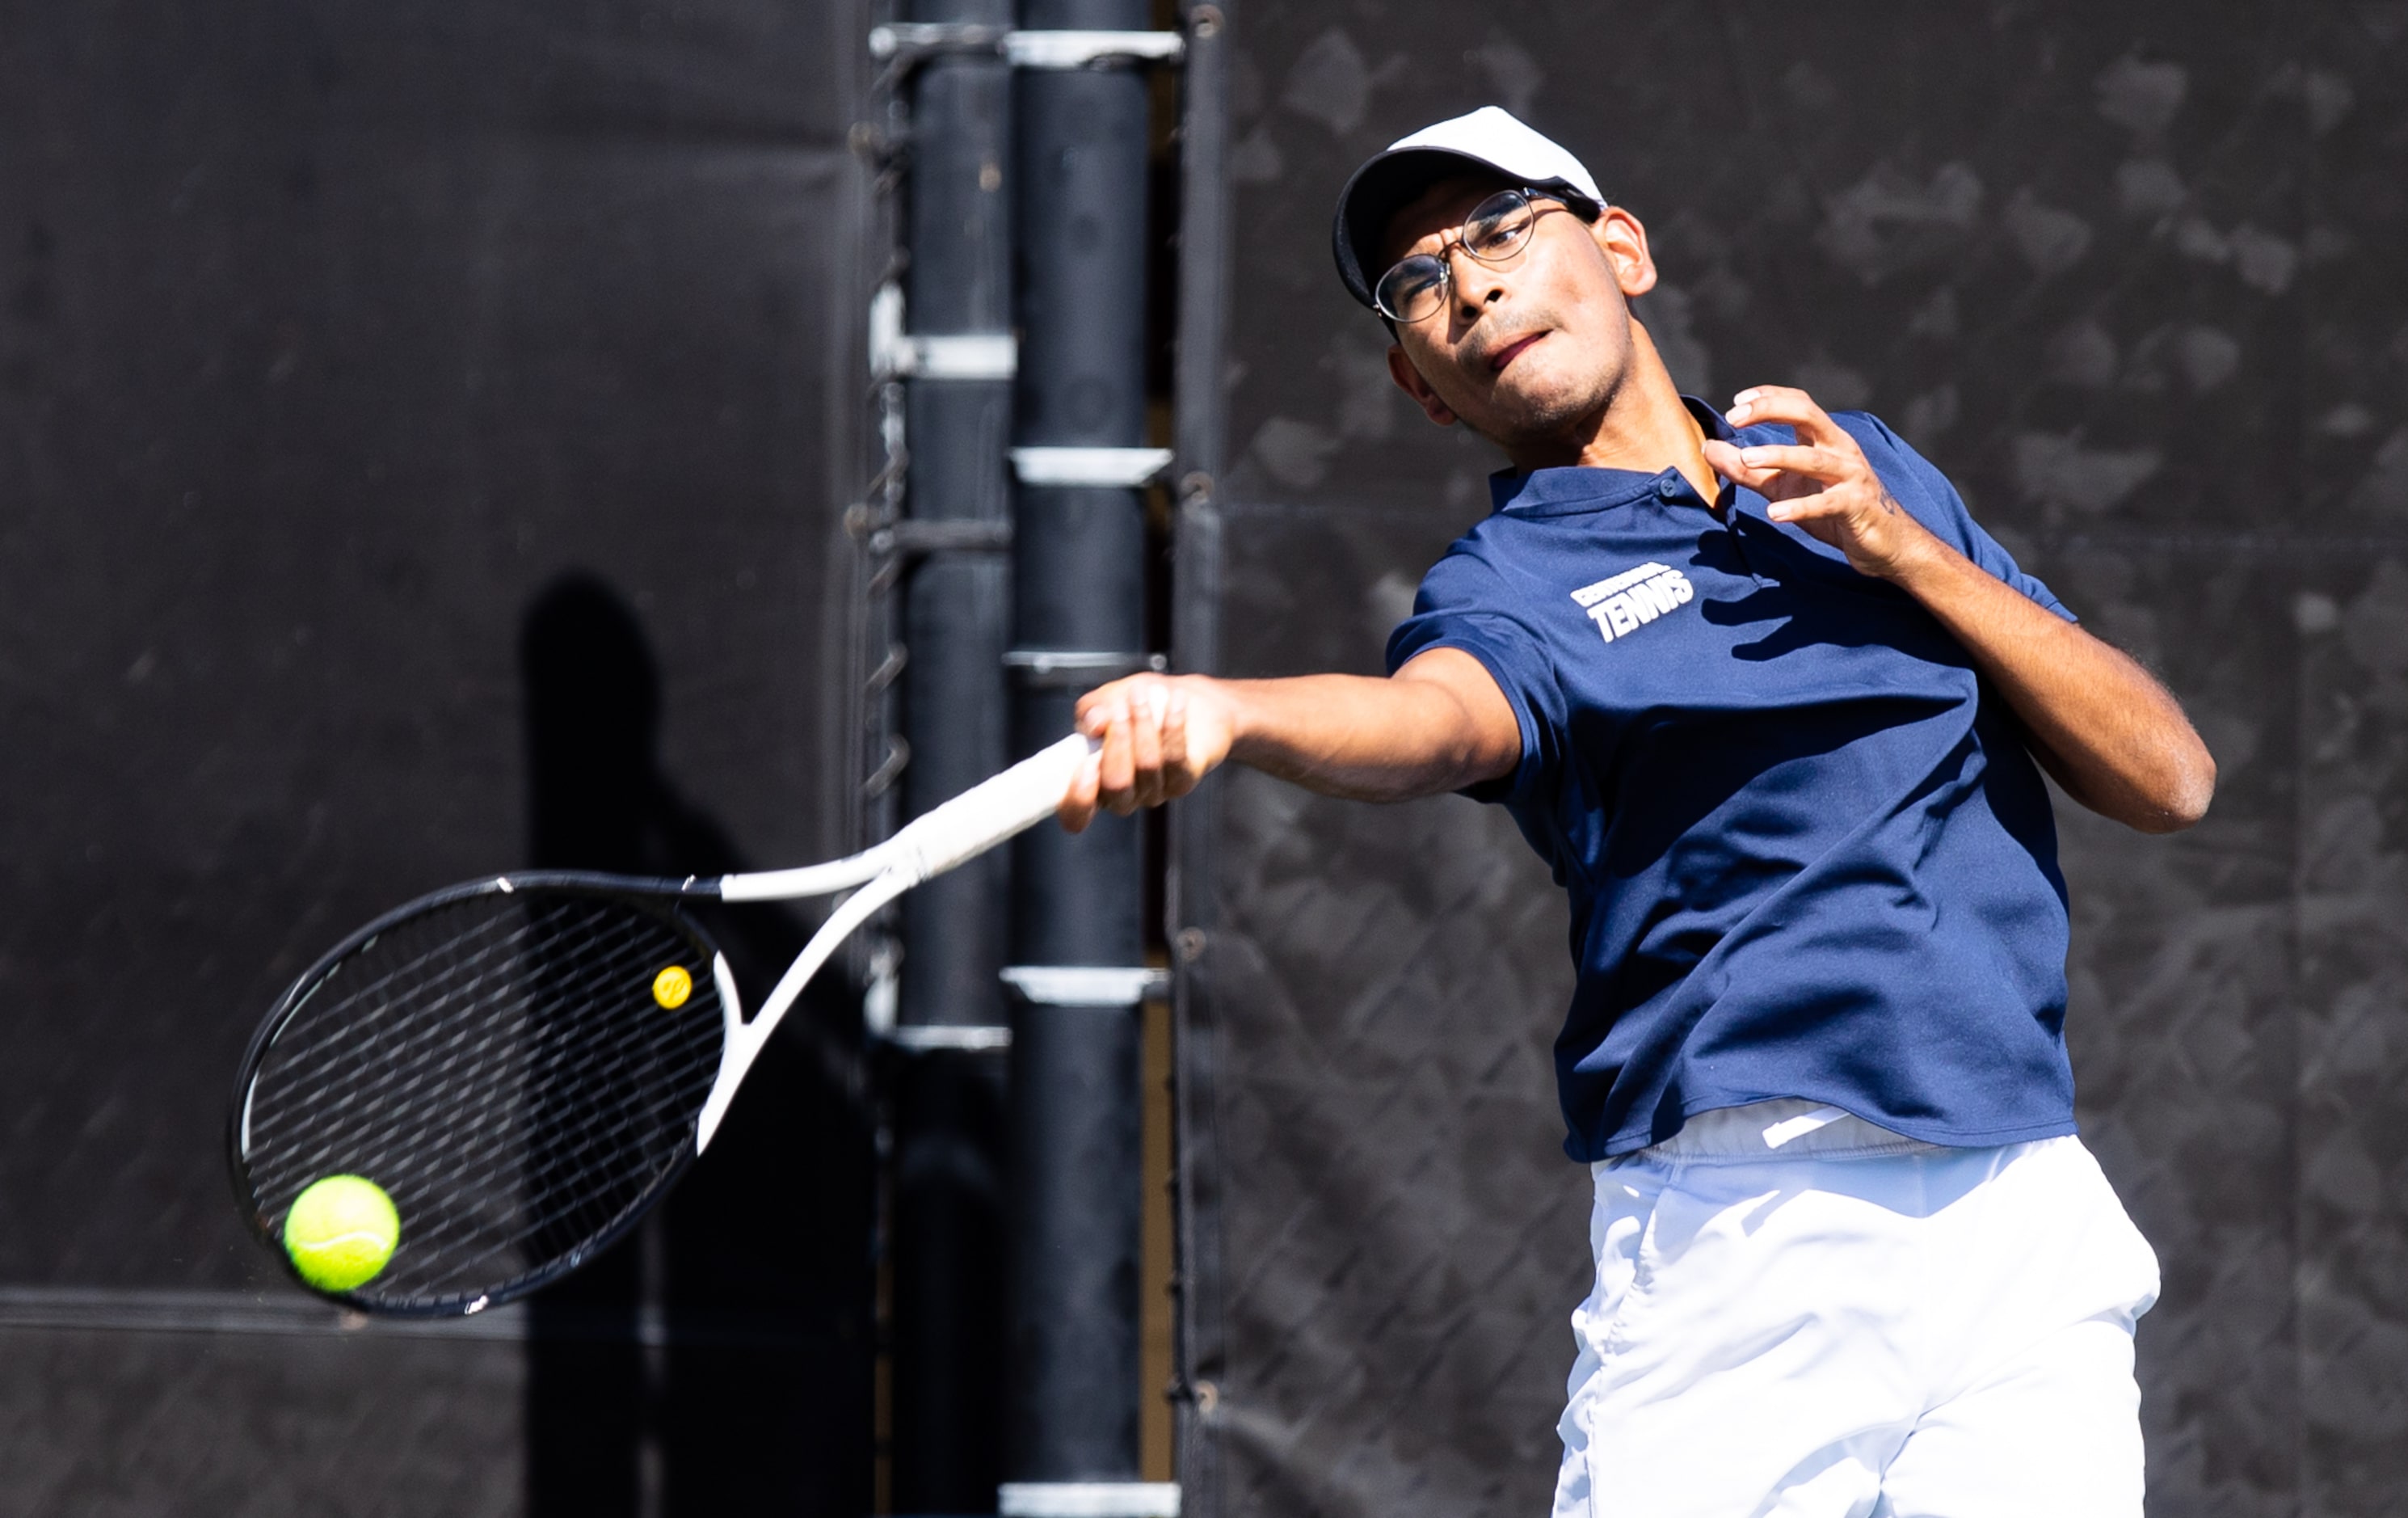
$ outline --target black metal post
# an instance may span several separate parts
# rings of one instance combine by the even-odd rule
[[[1140,1475],[1140,1029],[1135,990],[1143,957],[1141,834],[1134,820],[1104,817],[1076,839],[1048,828],[1025,834],[1015,849],[1014,960],[1019,967],[1118,967],[1120,977],[1021,976],[1012,1056],[1013,1265],[1009,1323],[1012,1393],[1008,1469],[1014,1483],[1134,1482]],[[1019,447],[1133,450],[1145,444],[1149,86],[1142,65],[1120,63],[1072,70],[1025,70],[1017,81],[1020,366],[1013,437]],[[1145,537],[1142,491],[1129,484],[1035,484],[1024,454],[1015,543],[1015,746],[1026,752],[1068,730],[1079,692],[1143,661]],[[1031,30],[1142,31],[1151,22],[1149,0],[1024,0],[1021,25]]]
[[[1228,0],[1204,0],[1189,8],[1188,49],[1182,93],[1182,175],[1175,408],[1179,477],[1171,614],[1173,663],[1183,672],[1219,673],[1223,561],[1219,480],[1225,467],[1226,389],[1223,383],[1229,255]],[[1220,1067],[1213,947],[1219,930],[1213,885],[1223,782],[1211,781],[1170,811],[1167,914],[1178,980],[1174,1002],[1177,1278],[1183,1283],[1224,1279],[1215,1178],[1221,1164],[1214,1086]],[[1182,1286],[1177,1300],[1177,1475],[1187,1512],[1218,1513],[1224,1507],[1219,1440],[1211,1414],[1226,1363],[1219,1297]]]
[[[919,888],[904,900],[898,1027],[906,1064],[895,1084],[892,1505],[897,1514],[991,1512],[1004,1456],[996,1401],[1003,1384],[1005,1294],[996,1262],[1007,1238],[1004,1159],[1005,1056],[909,1040],[916,1029],[1003,1025],[1010,862],[992,855]],[[1010,332],[1010,65],[993,54],[940,51],[919,64],[910,81],[907,326],[924,361],[945,338]],[[914,817],[991,774],[1008,761],[1008,720],[1002,667],[1010,618],[1009,561],[991,545],[982,551],[923,530],[926,542],[956,543],[916,559],[905,590],[903,810]],[[979,523],[1008,531],[1010,503],[1005,458],[1012,393],[1009,368],[922,362],[907,396],[908,527]],[[918,0],[913,22],[1009,25],[1011,0]]]

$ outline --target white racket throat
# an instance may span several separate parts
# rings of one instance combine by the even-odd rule
[[[803,990],[851,933],[908,889],[984,853],[1054,814],[1084,763],[1101,746],[1097,741],[1074,733],[914,819],[887,841],[856,856],[815,866],[722,877],[721,899],[733,902],[800,899],[861,887],[838,904],[778,982],[755,1016],[744,1020],[732,975],[723,956],[712,965],[725,1024],[720,1068],[696,1122],[695,1151],[707,1149],[743,1078]]]

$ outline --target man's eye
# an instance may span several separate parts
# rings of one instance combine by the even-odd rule
[[[1525,213],[1481,224],[1469,228],[1466,241],[1477,252],[1484,255],[1509,252],[1519,244],[1530,226],[1530,218]]]

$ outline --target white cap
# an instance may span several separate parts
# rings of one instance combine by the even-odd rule
[[[1437,181],[1469,168],[1487,168],[1526,188],[1554,191],[1592,220],[1607,204],[1587,169],[1569,151],[1493,105],[1429,126],[1398,139],[1357,168],[1340,196],[1333,224],[1333,250],[1340,278],[1359,303],[1375,308],[1371,279],[1362,267],[1362,252],[1377,256],[1379,241],[1393,215]]]

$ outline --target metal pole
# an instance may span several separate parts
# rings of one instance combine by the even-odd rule
[[[904,593],[904,811],[914,817],[1000,769],[1010,759],[1003,661],[1010,624],[1010,491],[1004,455],[1010,415],[1010,65],[992,52],[937,51],[910,73],[906,350],[912,357],[907,409],[909,541],[920,545]],[[989,1047],[945,1041],[946,1031],[1002,1025],[1009,860],[993,855],[920,888],[904,900],[896,1041],[904,1064],[895,1084],[892,1508],[898,1514],[990,1512],[1004,1467],[996,1398],[1003,1381],[1005,1295],[995,1264],[1005,1245],[1004,1055]],[[1011,0],[918,0],[912,21],[1008,26]]]
[[[1225,335],[1228,295],[1228,0],[1192,6],[1181,120],[1182,160],[1175,406],[1179,475],[1171,616],[1173,658],[1182,672],[1219,673],[1223,558],[1219,484],[1226,445]],[[1183,1283],[1224,1279],[1217,1193],[1211,1183],[1222,1161],[1215,1112],[1220,1044],[1215,999],[1214,844],[1220,831],[1221,783],[1215,781],[1170,810],[1167,912],[1179,982],[1174,1007],[1177,1278]],[[1218,1295],[1183,1284],[1177,1298],[1177,1477],[1189,1511],[1217,1514],[1224,1507],[1219,1442],[1211,1416],[1226,1360]]]
[[[1076,1483],[1135,1483],[1140,1474],[1140,1003],[1151,982],[1143,961],[1141,834],[1134,820],[1105,817],[1076,839],[1051,829],[1025,834],[1015,849],[1015,1006],[1011,1119],[1014,1234],[1009,1320],[1011,1387],[1006,1511],[1048,1511],[1043,1492]],[[1142,67],[1123,62],[1073,70],[1025,70],[1016,82],[1021,360],[1013,431],[1015,447],[1082,452],[1014,455],[1020,478],[1014,547],[1014,745],[1026,752],[1068,730],[1079,691],[1144,662],[1146,534],[1138,449],[1145,442],[1149,89]],[[1149,25],[1149,0],[1022,0],[1025,30],[1138,31]]]

